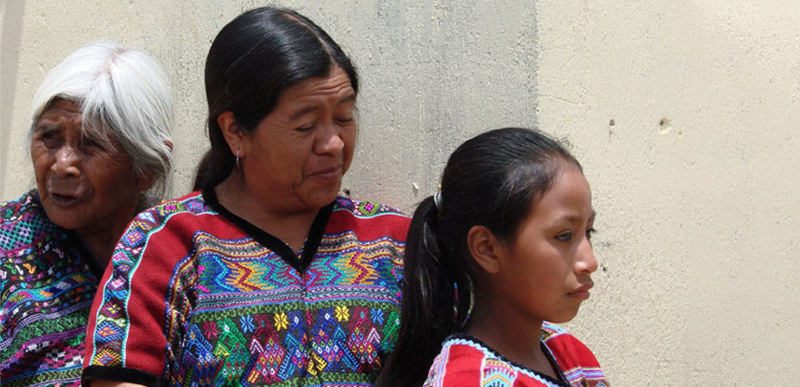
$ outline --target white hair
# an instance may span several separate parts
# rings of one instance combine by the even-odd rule
[[[48,73],[34,96],[32,103],[32,120],[29,139],[41,116],[54,100],[63,99],[75,102],[81,106],[83,118],[83,133],[110,146],[112,138],[117,140],[128,154],[137,177],[148,179],[154,183],[148,193],[160,199],[165,193],[172,169],[171,142],[170,138],[174,122],[171,92],[167,76],[161,65],[144,52],[123,47],[111,41],[100,41],[74,51]]]

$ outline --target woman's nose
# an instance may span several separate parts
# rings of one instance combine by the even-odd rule
[[[65,144],[58,148],[55,152],[55,162],[53,163],[52,170],[57,173],[59,177],[64,178],[71,176],[80,176],[80,170],[79,166],[81,157],[73,147]]]
[[[344,148],[345,143],[341,136],[342,136],[341,128],[334,124],[330,124],[321,128],[320,138],[317,141],[315,145],[315,152],[319,154],[340,154]]]

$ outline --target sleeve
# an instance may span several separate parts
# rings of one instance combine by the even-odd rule
[[[568,333],[563,332],[549,338],[546,342],[547,347],[551,350],[564,376],[572,383],[578,382],[588,386],[607,385],[608,383],[597,359],[590,349],[583,343],[575,337]]]
[[[174,333],[173,327],[182,314],[175,313],[176,307],[168,301],[171,294],[184,295],[173,271],[177,261],[189,254],[191,234],[183,239],[179,221],[169,217],[160,218],[156,208],[137,216],[123,235],[117,246],[98,288],[89,317],[84,362],[83,381],[97,379],[153,385],[158,384],[166,369],[170,338]]]

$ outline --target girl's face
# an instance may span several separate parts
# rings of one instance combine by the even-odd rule
[[[494,283],[502,300],[516,306],[517,313],[525,320],[546,321],[558,323],[569,321],[577,314],[580,304],[589,297],[589,290],[593,284],[589,275],[597,269],[598,264],[593,252],[590,237],[592,232],[595,215],[592,205],[590,187],[582,172],[573,164],[565,162],[560,166],[561,172],[550,189],[535,203],[527,217],[523,221],[514,239],[500,249],[500,276]]]

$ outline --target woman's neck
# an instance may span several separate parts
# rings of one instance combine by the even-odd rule
[[[301,249],[311,226],[319,210],[318,208],[299,211],[282,211],[270,207],[266,201],[249,194],[244,185],[234,173],[221,183],[215,187],[215,193],[220,204],[233,214],[247,221],[262,230],[280,239],[296,252]]]
[[[130,222],[136,214],[135,206],[126,212],[122,215],[112,224],[92,225],[79,229],[73,231],[78,234],[86,245],[92,252],[100,263],[104,266],[107,265],[113,254],[115,248],[120,238]]]
[[[540,332],[543,321],[533,321],[521,317],[519,310],[509,311],[504,303],[484,302],[476,297],[475,305],[472,312],[466,333],[480,340],[509,360],[551,377],[558,379],[557,373],[550,361],[541,348],[540,341]],[[508,306],[517,310],[512,304]]]

